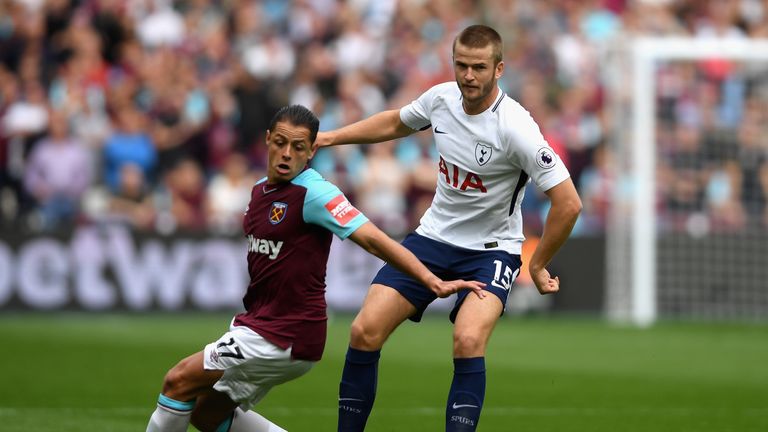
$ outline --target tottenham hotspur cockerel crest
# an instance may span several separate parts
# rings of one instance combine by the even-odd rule
[[[477,142],[475,150],[475,154],[476,160],[481,167],[486,164],[490,159],[492,152],[492,147],[488,145]]]

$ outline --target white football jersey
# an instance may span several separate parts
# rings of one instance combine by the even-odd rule
[[[521,204],[529,178],[544,192],[570,177],[568,170],[543,137],[538,126],[527,110],[500,90],[497,98],[487,110],[477,115],[468,115],[463,110],[461,93],[455,81],[436,85],[400,110],[400,117],[404,124],[416,130],[431,127],[440,157],[436,192],[431,205],[420,221],[417,233],[432,239],[464,248],[476,250],[503,250],[520,255],[523,239]]]

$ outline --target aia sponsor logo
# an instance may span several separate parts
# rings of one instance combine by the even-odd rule
[[[340,194],[324,205],[331,215],[341,226],[345,226],[350,221],[360,213],[347,199],[343,194]]]
[[[482,177],[473,172],[461,170],[459,166],[446,162],[441,155],[438,164],[439,172],[446,183],[456,189],[464,190],[473,189],[480,191],[482,193],[487,193],[487,189],[483,183]],[[487,156],[490,157],[490,147]]]
[[[273,202],[269,212],[269,219],[270,223],[274,225],[278,224],[283,221],[287,210],[288,204],[283,202]]]

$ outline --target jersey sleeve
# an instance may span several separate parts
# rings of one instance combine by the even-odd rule
[[[509,141],[510,157],[520,165],[522,170],[526,172],[540,190],[547,191],[571,176],[566,166],[544,138],[539,128],[528,111],[516,103],[509,114],[505,119],[505,138]]]
[[[400,118],[403,123],[414,130],[422,130],[431,126],[431,115],[433,104],[437,91],[437,85],[428,90],[411,103],[401,108],[400,113]]]
[[[325,180],[318,180],[311,183],[308,187],[303,210],[303,217],[306,222],[318,225],[332,232],[340,238],[345,239],[368,221],[367,217],[350,203],[342,192],[333,184]]]

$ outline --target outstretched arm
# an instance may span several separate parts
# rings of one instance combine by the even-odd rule
[[[367,222],[348,237],[370,253],[384,260],[395,267],[411,276],[435,293],[439,297],[446,297],[462,289],[470,289],[482,299],[485,295],[482,289],[486,284],[480,282],[459,280],[446,282],[441,280],[428,269],[407,249],[389,237],[371,222]]]
[[[382,142],[391,140],[401,138],[416,132],[401,121],[400,117],[399,110],[388,110],[373,115],[365,119],[332,131],[323,132],[319,132],[315,142],[318,147],[321,147],[344,144],[366,144]]]
[[[541,238],[534,252],[529,264],[529,271],[534,283],[541,294],[553,293],[559,291],[559,277],[552,278],[546,267],[569,236],[581,210],[582,204],[571,179],[569,178],[545,192],[551,202],[551,207],[548,213]]]

